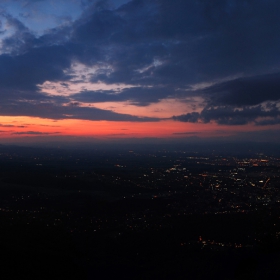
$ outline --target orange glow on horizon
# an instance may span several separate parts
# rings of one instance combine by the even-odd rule
[[[233,135],[239,132],[255,131],[257,129],[253,125],[233,126],[224,126],[213,123],[185,123],[172,120],[168,120],[156,122],[146,122],[102,121],[95,121],[71,119],[56,120],[33,117],[20,117],[0,116],[0,138],[14,138],[32,136],[71,136],[103,138],[142,138],[146,137],[173,138],[180,138],[193,136],[204,137],[220,137]],[[259,127],[258,130],[276,129],[276,127]]]

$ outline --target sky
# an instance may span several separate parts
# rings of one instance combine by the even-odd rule
[[[1,0],[0,5],[0,142],[57,139],[133,139],[161,138],[168,139],[215,139],[275,142],[280,141],[280,2],[276,0],[118,0],[107,1],[86,0]]]

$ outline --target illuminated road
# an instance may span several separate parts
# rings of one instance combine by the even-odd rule
[[[264,188],[266,188],[267,185],[270,180],[270,178],[268,178],[265,183],[263,187]]]

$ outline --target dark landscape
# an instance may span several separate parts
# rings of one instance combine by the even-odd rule
[[[196,151],[194,144],[189,151],[187,145],[178,149],[152,149],[147,146],[133,150],[122,147],[107,149],[101,146],[90,149],[35,148],[2,145],[0,149],[0,204],[1,226],[0,235],[2,279],[20,279],[23,274],[26,279],[111,279],[116,277],[124,279],[279,279],[280,271],[280,192],[280,153],[271,151],[262,152],[258,146],[249,150],[213,150],[211,145],[202,152]]]

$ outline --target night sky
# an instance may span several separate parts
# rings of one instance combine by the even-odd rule
[[[111,1],[77,0],[1,0],[0,8],[0,142],[18,139],[23,142],[35,138],[45,139],[67,137],[111,139],[122,138],[154,138],[217,139],[280,142],[280,0],[117,0]]]

